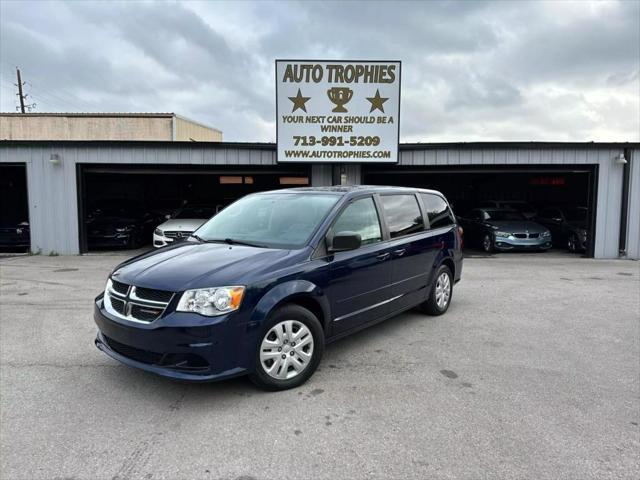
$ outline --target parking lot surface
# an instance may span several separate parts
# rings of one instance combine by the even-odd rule
[[[260,392],[245,379],[200,385],[178,383],[129,368],[108,358],[94,347],[93,298],[103,288],[108,272],[126,257],[106,254],[97,256],[65,257],[26,256],[0,259],[0,479],[400,479],[455,478],[607,479],[640,478],[640,264],[629,261],[597,261],[552,254],[507,254],[465,260],[462,282],[455,287],[451,309],[444,317],[428,317],[412,311],[328,346],[320,367],[311,380],[298,389],[277,393]]]

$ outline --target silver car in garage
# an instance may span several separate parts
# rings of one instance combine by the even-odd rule
[[[465,244],[478,245],[486,252],[516,250],[528,250],[545,251],[552,247],[552,238],[549,229],[537,223],[527,219],[523,214],[515,210],[494,208],[476,208],[460,219],[465,233]]]

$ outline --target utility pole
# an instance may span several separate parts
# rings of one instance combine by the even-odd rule
[[[23,94],[23,84],[21,80],[21,76],[20,69],[16,67],[17,73],[17,77],[18,95],[20,99],[20,105],[21,113],[24,114],[25,112],[25,106],[24,101],[25,97]]]

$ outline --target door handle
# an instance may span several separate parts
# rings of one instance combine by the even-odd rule
[[[394,251],[393,254],[398,257],[403,256],[406,251],[406,249],[402,248],[404,249],[399,249]]]
[[[380,254],[376,257],[379,261],[383,261],[389,258],[390,257],[390,253],[387,252],[385,253]]]

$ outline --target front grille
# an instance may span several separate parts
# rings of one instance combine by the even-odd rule
[[[189,235],[193,233],[192,231],[164,231],[164,236],[168,238],[185,238],[189,236]]]
[[[105,293],[105,306],[106,310],[113,314],[128,320],[150,323],[159,318],[164,312],[175,293],[168,291],[133,286],[111,279]]]
[[[104,338],[111,349],[123,356],[142,363],[151,364],[159,364],[164,354],[140,349],[128,345],[122,344],[106,336]]]
[[[139,320],[151,322],[157,318],[162,314],[163,308],[156,308],[143,306],[135,304],[131,304],[131,308],[130,313],[131,317]]]
[[[128,291],[129,287],[129,285],[123,283],[115,280],[111,278],[112,286],[113,290],[122,295],[126,295]]]
[[[539,237],[539,233],[530,233],[529,236],[529,238],[537,238]]]
[[[524,239],[522,238],[527,238],[527,234],[521,233],[518,233],[514,234],[515,239],[516,238],[519,238]]]
[[[161,290],[149,289],[140,287],[136,287],[135,293],[138,298],[158,302],[163,302],[168,303],[171,299],[173,295],[173,292]]]
[[[113,307],[116,312],[122,315],[126,315],[125,308],[125,302],[115,297],[111,297],[110,299],[112,307]]]

